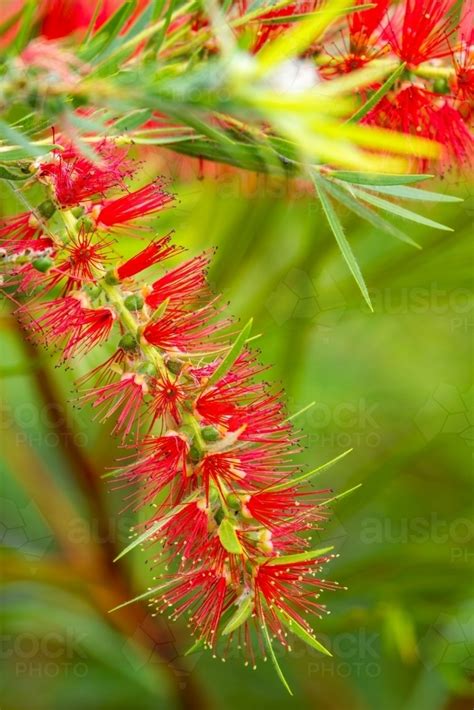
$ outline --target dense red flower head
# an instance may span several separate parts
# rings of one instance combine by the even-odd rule
[[[212,570],[205,569],[176,575],[161,596],[157,601],[157,610],[162,611],[168,611],[168,607],[175,607],[171,618],[176,619],[185,614],[189,614],[189,621],[195,632],[204,639],[210,647],[214,644],[216,633],[223,613],[229,605],[229,592],[226,577]]]
[[[116,422],[112,430],[112,434],[121,434],[123,442],[138,425],[141,408],[148,390],[146,379],[143,375],[126,371],[120,379],[89,391],[83,395],[82,400],[91,402],[93,407],[101,410],[100,419],[103,423],[113,416]]]
[[[117,269],[117,275],[120,280],[131,278],[150,267],[180,253],[183,249],[175,245],[171,244],[171,235],[167,235],[160,239],[151,241],[143,250],[120,265]]]
[[[152,283],[150,292],[146,298],[146,302],[151,308],[155,309],[165,301],[169,299],[169,305],[179,310],[191,304],[196,304],[203,295],[207,294],[206,283],[206,276],[210,258],[208,254],[203,254],[185,262]]]
[[[168,308],[162,317],[155,321],[150,322],[143,331],[143,336],[148,343],[170,352],[176,351],[182,353],[199,351],[204,349],[208,351],[219,349],[219,345],[209,343],[208,338],[217,332],[223,327],[222,323],[209,322],[215,315],[216,311],[214,303],[212,302],[194,311],[185,312]]]
[[[40,236],[41,226],[39,221],[35,215],[29,211],[7,218],[0,223],[0,248],[8,252],[15,253],[24,252],[25,250],[40,251],[51,246],[52,242],[49,238]]]
[[[131,164],[125,159],[126,151],[118,147],[112,142],[104,139],[95,149],[97,156],[97,161],[93,161],[78,152],[72,145],[62,150],[55,150],[50,160],[38,162],[38,174],[39,178],[51,184],[57,201],[63,207],[74,206],[96,195],[102,195],[110,189],[124,186],[124,178],[132,174]]]
[[[456,18],[452,12],[457,0],[405,0],[403,5],[404,11],[403,18],[400,23],[397,16],[386,28],[385,35],[393,50],[401,59],[411,65],[417,65],[425,61],[449,55],[451,51],[449,40],[456,28]]]
[[[124,195],[116,199],[103,201],[100,205],[93,206],[93,215],[98,225],[102,227],[113,227],[131,223],[138,218],[154,214],[160,211],[174,200],[174,196],[168,193],[164,190],[162,181],[157,181],[145,186],[138,190]]]
[[[325,607],[316,601],[322,589],[337,589],[338,585],[319,578],[315,575],[323,565],[330,560],[331,556],[324,555],[308,561],[285,563],[278,563],[278,557],[259,566],[255,578],[255,608],[257,615],[261,622],[267,621],[272,631],[276,634],[283,645],[287,645],[284,633],[284,628],[275,610],[282,612],[305,628],[307,632],[313,634],[305,616],[310,613],[320,616],[325,611]]]
[[[458,111],[454,108],[441,96],[417,86],[407,86],[400,91],[389,97],[384,97],[366,117],[365,122],[434,140],[440,144],[442,149],[440,166],[442,170],[447,169],[454,164],[469,164],[473,153],[473,138]],[[426,169],[427,161],[419,158],[418,163],[421,169]]]
[[[348,19],[350,34],[351,51],[357,55],[370,49],[372,43],[377,39],[385,23],[386,14],[392,0],[374,0],[375,7],[363,11],[350,14]],[[356,5],[362,5],[366,4],[364,0],[357,0]]]
[[[144,503],[151,502],[168,486],[172,486],[171,500],[175,503],[180,500],[186,487],[187,480],[186,473],[186,457],[189,447],[185,438],[176,434],[170,434],[160,437],[151,437],[142,442],[139,459],[121,470],[117,480],[117,488],[128,487],[137,483],[140,484],[140,494],[134,490],[126,499],[127,507],[132,506],[142,507]],[[153,522],[158,518],[154,517]]]

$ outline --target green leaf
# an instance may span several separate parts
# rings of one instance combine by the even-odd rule
[[[224,518],[221,523],[218,530],[218,535],[222,545],[228,552],[235,554],[241,554],[243,550],[237,535],[233,522],[229,518]]]
[[[143,125],[146,121],[150,119],[154,112],[150,109],[137,109],[121,117],[114,122],[112,128],[118,132],[133,130]]]
[[[269,560],[266,564],[269,566],[286,564],[290,565],[296,563],[309,561],[320,557],[333,550],[333,545],[328,547],[322,548],[289,555],[274,557]],[[263,558],[261,559],[265,560],[268,558]]]
[[[401,185],[419,182],[428,179],[432,179],[434,176],[430,174],[394,174],[374,173],[351,171],[336,171],[329,172],[329,176],[347,182],[354,184],[379,186],[392,185]]]
[[[164,584],[148,590],[145,592],[117,606],[110,609],[108,613],[111,613],[131,604],[136,602],[150,597],[155,595],[159,591],[167,587],[171,584],[171,580]]]
[[[329,499],[320,504],[321,505],[327,505],[331,503],[342,499],[348,496],[358,489],[362,486],[362,483],[360,483],[355,486]]]
[[[363,190],[355,189],[353,192],[366,202],[410,221],[444,231],[453,231],[453,229],[449,227],[422,216],[412,211],[402,207],[392,202],[382,199]]]
[[[30,172],[24,170],[20,167],[14,163],[11,164],[7,163],[0,163],[0,178],[2,179],[11,180],[15,181],[24,180],[31,176]]]
[[[244,327],[234,342],[233,345],[209,378],[206,384],[206,389],[212,386],[226,375],[231,368],[243,349],[250,333],[254,319],[251,318]]]
[[[374,92],[370,98],[353,114],[349,120],[351,122],[358,122],[385,96],[405,70],[406,63],[402,63],[397,67],[378,90]]]
[[[291,632],[302,640],[311,647],[325,655],[332,657],[331,652],[327,649],[312,635],[308,631],[289,615],[282,610],[276,607],[275,612],[280,619]]]
[[[274,66],[292,57],[300,54],[322,35],[335,19],[342,14],[351,3],[346,0],[328,0],[315,17],[311,17],[300,23],[295,27],[279,36],[273,41],[267,43],[257,55],[260,67],[260,73],[265,73]]]
[[[341,460],[351,452],[354,450],[351,448],[331,460],[308,472],[294,478],[289,479],[279,484],[273,485],[265,490],[274,491],[283,490],[291,486],[300,484],[308,481],[320,474],[323,471],[329,468]]]
[[[20,18],[20,23],[14,40],[11,46],[13,53],[18,54],[22,51],[27,44],[31,35],[34,25],[33,19],[38,8],[37,1],[35,0],[28,0],[23,6]]]
[[[231,633],[247,621],[247,620],[252,614],[254,607],[254,602],[253,597],[249,595],[245,598],[243,602],[238,605],[238,607],[225,626],[222,631],[222,635],[227,635]]]
[[[328,222],[343,256],[360,289],[363,296],[371,311],[373,311],[372,305],[368,290],[358,264],[346,237],[341,223],[325,191],[322,186],[322,181],[317,177],[312,174],[315,187]]]
[[[456,196],[443,194],[416,188],[408,187],[401,185],[388,186],[376,185],[372,185],[365,189],[369,189],[378,192],[401,198],[420,201],[439,202],[453,203],[454,202],[463,202],[463,199]]]
[[[173,508],[168,514],[155,523],[148,529],[138,536],[125,548],[118,554],[114,561],[117,561],[127,554],[132,550],[146,541],[155,534],[181,509],[184,504],[192,501],[196,496],[195,492],[178,505]]]
[[[269,633],[266,625],[263,621],[262,626],[265,641],[269,652],[270,657],[274,666],[278,676],[286,689],[291,696],[293,696],[291,689],[282,671],[274,652]]]
[[[204,639],[200,638],[199,637],[192,645],[184,654],[184,656],[188,656],[192,654],[200,649],[204,647],[205,641],[204,643]]]
[[[125,0],[116,11],[100,28],[100,29],[91,36],[88,42],[80,53],[81,58],[88,62],[95,57],[96,61],[105,51],[109,51],[113,40],[121,32],[129,18],[136,8],[137,3],[136,0]]]
[[[352,196],[350,187],[337,185],[328,180],[325,184],[327,191],[354,213],[367,221],[377,228],[398,239],[416,248],[421,249],[420,245],[401,230],[359,201]]]
[[[49,150],[48,146],[39,146],[32,143],[24,136],[24,134],[12,127],[2,119],[0,119],[0,137],[12,144],[24,149],[23,157],[38,156],[43,155]],[[0,153],[0,157],[5,158],[5,153]]]

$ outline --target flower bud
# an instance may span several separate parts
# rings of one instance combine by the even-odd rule
[[[166,366],[169,371],[176,375],[180,374],[181,371],[183,367],[183,363],[181,361],[173,359],[169,359],[167,360],[166,361]]]
[[[241,502],[239,496],[234,493],[231,493],[227,496],[226,501],[228,506],[233,510],[239,510],[241,505]]]
[[[33,260],[32,264],[34,268],[38,271],[42,273],[46,273],[51,267],[53,263],[52,259],[48,256],[41,256]]]
[[[153,376],[156,374],[156,367],[150,362],[144,362],[137,368],[137,372],[144,375]]]
[[[123,350],[129,352],[133,351],[137,349],[138,345],[136,338],[130,333],[125,333],[120,340],[118,346]]]
[[[54,204],[51,200],[47,199],[39,205],[38,204],[37,210],[43,218],[48,219],[53,216],[56,210],[56,206]]]
[[[439,77],[437,78],[436,78],[433,84],[433,89],[434,93],[441,94],[448,94],[450,90],[449,87],[447,80],[443,77]]]
[[[144,298],[139,294],[131,294],[124,299],[124,304],[127,309],[131,311],[137,311],[142,309],[144,304]]]
[[[104,278],[105,282],[109,285],[117,285],[120,281],[117,274],[115,269],[110,269],[112,270],[107,271]]]
[[[206,426],[201,429],[201,434],[204,441],[209,442],[213,442],[217,441],[220,437],[219,431],[215,427],[211,426]]]

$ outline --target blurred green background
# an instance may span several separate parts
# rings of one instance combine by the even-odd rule
[[[320,477],[321,486],[341,491],[361,482],[362,488],[333,506],[332,519],[320,539],[334,545],[341,556],[328,567],[328,574],[349,589],[324,594],[332,615],[314,624],[319,636],[332,651],[333,659],[320,656],[295,639],[294,652],[279,657],[296,696],[290,699],[268,662],[251,671],[236,657],[223,663],[202,652],[182,658],[190,643],[186,626],[152,618],[146,607],[136,605],[112,616],[106,610],[143,590],[151,577],[143,552],[112,564],[113,552],[125,546],[134,517],[129,513],[120,516],[121,497],[100,477],[119,453],[108,428],[93,421],[90,408],[79,408],[72,381],[94,363],[82,360],[69,369],[57,368],[54,353],[40,353],[24,338],[5,303],[1,312],[2,454],[1,529],[2,543],[2,710],[143,710],[175,707],[233,709],[245,707],[342,709],[427,710],[472,708],[474,670],[472,584],[472,325],[472,186],[467,180],[447,181],[434,187],[464,197],[464,204],[425,208],[423,213],[454,228],[452,235],[409,224],[410,234],[424,246],[420,253],[341,213],[373,298],[376,313],[370,314],[339,253],[315,199],[298,185],[211,169],[201,181],[185,161],[188,179],[174,184],[181,203],[158,220],[159,233],[175,228],[177,241],[195,252],[214,245],[218,248],[209,280],[230,302],[232,312],[244,320],[254,315],[263,362],[274,364],[274,377],[286,387],[290,413],[313,401],[317,404],[298,419],[308,444],[302,458],[312,468],[351,447],[354,452]],[[136,250],[136,237],[122,236],[120,251]],[[146,167],[148,179],[165,166],[150,159]],[[2,212],[15,209],[8,197]]]

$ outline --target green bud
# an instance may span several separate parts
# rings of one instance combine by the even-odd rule
[[[54,204],[51,200],[47,199],[38,206],[37,209],[39,213],[43,218],[48,219],[53,216],[56,210],[56,206]]]
[[[217,524],[220,525],[225,516],[224,511],[221,509],[223,508],[219,508],[214,515],[214,518]]]
[[[239,510],[241,506],[241,502],[239,497],[235,494],[231,493],[227,496],[226,500],[227,504],[231,509],[235,510]]]
[[[132,351],[137,349],[138,344],[136,339],[131,333],[127,333],[123,335],[119,342],[119,348],[128,352]]]
[[[95,225],[93,221],[87,216],[83,216],[79,218],[79,223],[85,230],[89,231],[93,230],[93,229]]]
[[[199,463],[199,462],[202,458],[202,454],[199,448],[194,444],[190,447],[189,455],[189,459],[194,463]]]
[[[124,304],[127,309],[131,311],[137,311],[142,309],[144,304],[144,300],[142,296],[138,294],[131,294],[124,299]]]
[[[215,427],[211,426],[206,426],[201,429],[201,434],[203,439],[207,442],[213,442],[217,441],[220,437],[219,431]]]
[[[446,79],[442,77],[437,77],[439,78],[436,78],[433,84],[433,91],[438,94],[445,94],[449,93],[449,87],[448,83]]]
[[[148,362],[143,362],[145,363],[140,364],[137,371],[141,374],[147,375],[150,376],[154,376],[156,373],[156,368],[152,363]]]
[[[107,271],[104,277],[105,282],[109,285],[117,285],[120,281],[115,270],[111,269],[112,270]]]
[[[168,370],[174,374],[178,375],[181,371],[183,367],[183,363],[181,361],[177,360],[167,360],[166,362],[166,366]]]
[[[83,216],[84,212],[84,208],[81,206],[77,206],[71,209],[71,211],[72,215],[77,219]]]
[[[91,300],[94,300],[99,297],[102,292],[102,290],[100,286],[92,284],[86,284],[83,288],[83,289],[87,294]]]
[[[50,269],[53,264],[52,259],[48,256],[42,256],[33,260],[32,264],[34,268],[38,271],[42,273],[46,273]]]

